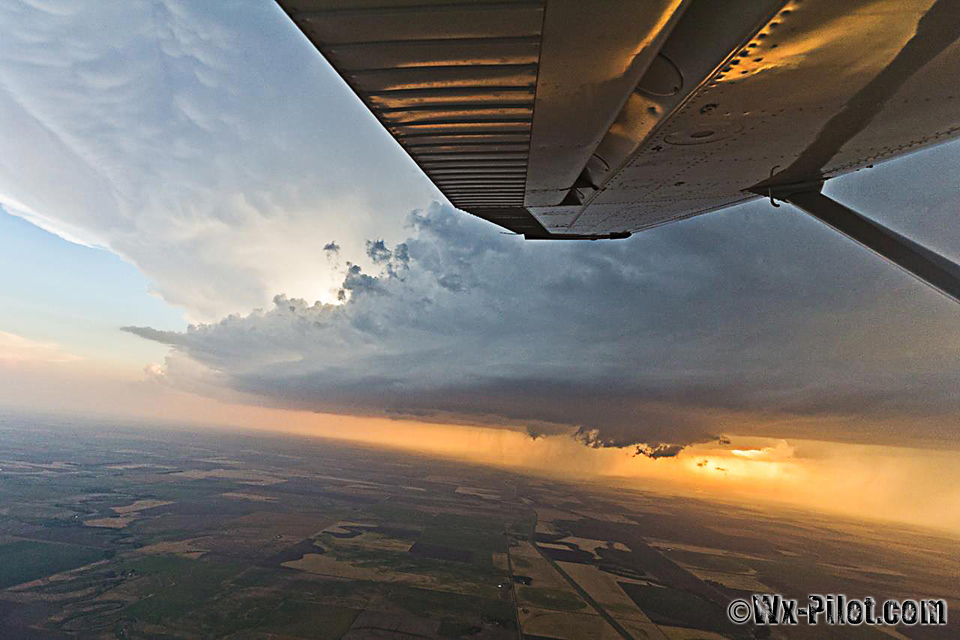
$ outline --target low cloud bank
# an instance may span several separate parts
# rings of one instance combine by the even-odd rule
[[[178,358],[203,366],[203,387],[254,395],[274,406],[318,411],[527,426],[532,434],[568,431],[595,448],[638,446],[637,454],[653,458],[674,456],[684,445],[718,439],[720,433],[769,432],[785,420],[830,419],[837,423],[902,417],[907,422],[897,437],[924,433],[926,418],[951,420],[960,410],[956,389],[958,345],[944,340],[953,310],[887,267],[868,261],[845,263],[846,274],[862,283],[856,294],[835,276],[852,248],[832,246],[807,231],[804,217],[771,217],[764,208],[747,206],[694,223],[680,223],[627,241],[600,243],[531,243],[496,232],[489,224],[438,204],[409,216],[410,238],[394,246],[377,239],[367,242],[367,256],[380,271],[371,274],[347,262],[336,306],[276,295],[272,308],[193,327],[182,333],[129,326],[123,330],[172,346],[163,381],[191,388],[198,368],[177,365]],[[889,308],[880,290],[896,290],[901,304]],[[879,427],[860,436],[868,441],[890,439]],[[788,427],[782,436],[808,435]]]

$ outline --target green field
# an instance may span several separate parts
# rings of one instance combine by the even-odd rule
[[[657,587],[627,583],[619,583],[621,587],[634,601],[655,623],[676,626],[690,627],[718,632],[728,632],[731,626],[722,610],[716,605],[685,591],[668,587]]]
[[[204,637],[220,637],[247,631],[263,631],[282,636],[328,639],[340,638],[347,631],[361,611],[334,605],[291,599],[279,595],[273,598],[223,598],[195,611],[188,619],[190,626],[199,630]]]
[[[481,598],[455,593],[410,587],[395,587],[389,594],[390,601],[412,614],[451,622],[474,619],[490,621],[505,629],[515,629],[516,616],[513,603],[509,598],[509,592],[503,592],[504,599]]]
[[[103,558],[104,551],[74,545],[20,540],[0,545],[0,589],[34,580],[81,566]]]
[[[123,571],[135,571],[146,583],[143,588],[148,596],[124,609],[123,618],[156,623],[177,619],[220,591],[223,582],[228,578],[240,573],[244,567],[221,563],[211,563],[200,560],[192,560],[170,555],[160,555],[143,558],[123,564]]]

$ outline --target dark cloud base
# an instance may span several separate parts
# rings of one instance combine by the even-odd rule
[[[373,275],[348,262],[337,307],[277,296],[273,309],[175,333],[128,326],[125,331],[172,346],[175,353],[205,365],[225,388],[256,395],[277,406],[310,410],[417,417],[446,416],[481,423],[529,423],[532,433],[569,426],[589,446],[638,446],[636,454],[654,458],[676,456],[680,446],[743,430],[734,417],[747,414],[755,421],[782,422],[785,417],[833,418],[837,421],[902,418],[907,438],[920,433],[931,418],[955,422],[960,410],[958,347],[943,338],[956,322],[956,310],[905,276],[800,215],[775,214],[759,203],[654,230],[626,241],[599,243],[526,243],[469,216],[438,205],[410,214],[411,237],[392,248],[381,240],[367,242],[367,253],[378,272]]]

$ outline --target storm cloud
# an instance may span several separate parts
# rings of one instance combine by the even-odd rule
[[[957,318],[955,307],[932,292],[797,213],[787,215],[759,202],[689,222],[679,223],[623,241],[588,243],[536,243],[500,233],[491,225],[440,204],[409,214],[410,237],[394,247],[373,239],[366,250],[380,271],[368,273],[350,262],[343,276],[339,306],[277,296],[272,308],[175,333],[128,326],[125,330],[172,346],[173,356],[201,363],[224,389],[255,395],[276,406],[330,412],[376,414],[527,426],[532,434],[570,427],[595,446],[640,446],[637,453],[654,458],[676,455],[682,445],[749,431],[781,436],[808,436],[795,424],[826,418],[841,432],[847,423],[896,418],[904,424],[896,434],[875,429],[849,437],[870,440],[944,436],[934,424],[952,428],[960,409],[957,388],[960,342],[942,340]]]
[[[584,243],[528,242],[443,205],[405,214],[441,196],[275,3],[247,0],[225,3],[152,2],[97,3],[45,0],[0,5],[0,135],[6,144],[0,168],[0,207],[70,241],[108,249],[136,266],[159,297],[202,323],[180,333],[132,326],[127,331],[172,347],[166,364],[146,366],[151,381],[229,400],[242,396],[276,407],[512,426],[533,434],[568,433],[597,448],[640,446],[641,455],[661,455],[723,433],[840,439],[910,445],[925,441],[957,443],[960,436],[960,308],[788,206],[774,209],[762,201],[644,232],[627,241]],[[831,194],[957,261],[959,244],[958,141],[827,183]]]
[[[323,276],[340,248],[360,261],[366,238],[403,239],[403,215],[430,200],[436,191],[275,3],[260,0],[202,3],[167,0],[77,4],[70,0],[0,3],[0,136],[4,141],[4,159],[0,163],[0,207],[72,242],[106,248],[137,266],[164,300],[185,310],[193,321],[209,321],[267,304],[278,290],[297,295],[323,296],[338,283]]]

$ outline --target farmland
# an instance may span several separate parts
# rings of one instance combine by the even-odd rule
[[[957,599],[957,542],[924,532],[891,529],[865,536],[842,535],[862,525],[795,513],[775,520],[747,510],[693,499],[573,483],[321,440],[241,432],[198,433],[77,428],[66,439],[54,428],[0,425],[0,637],[179,637],[398,638],[555,639],[580,638],[751,638],[756,630],[729,623],[724,604],[759,587],[797,596],[824,590],[900,598],[919,593]],[[886,628],[857,628],[858,638],[949,637],[955,629]],[[807,628],[777,630],[784,637],[809,637]]]

